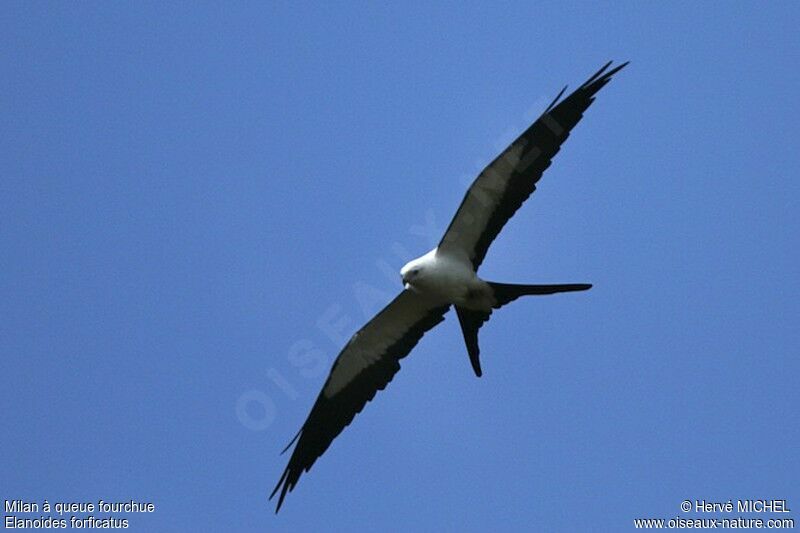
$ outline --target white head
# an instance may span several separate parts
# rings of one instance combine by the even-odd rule
[[[418,280],[423,268],[421,264],[420,257],[406,264],[400,271],[402,282],[406,289],[410,289],[416,280]]]
[[[404,285],[405,289],[419,288],[424,277],[431,275],[436,268],[436,248],[423,255],[409,262],[399,271]]]

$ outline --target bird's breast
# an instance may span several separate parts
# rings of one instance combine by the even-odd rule
[[[413,284],[414,288],[419,292],[441,301],[462,306],[469,300],[473,299],[476,291],[480,292],[485,283],[480,280],[470,266],[463,264],[463,262],[440,256],[425,264],[424,273]]]

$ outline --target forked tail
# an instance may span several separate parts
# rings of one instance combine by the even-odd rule
[[[583,291],[591,288],[592,284],[564,284],[542,285],[506,284],[502,283],[488,282],[493,291],[496,303],[493,307],[497,309],[506,304],[522,296],[529,295],[547,295],[565,292]]]
[[[487,282],[492,289],[495,302],[493,308],[497,309],[521,296],[530,295],[546,295],[564,292],[570,292],[587,290],[593,286],[589,284],[528,285]],[[478,340],[478,332],[481,327],[489,318],[492,310],[473,310],[456,306],[457,313],[466,345],[471,364],[476,376],[480,377],[482,373],[479,356],[480,352]]]

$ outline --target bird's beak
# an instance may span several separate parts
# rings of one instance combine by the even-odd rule
[[[411,288],[411,284],[407,282],[404,283],[404,288],[408,290],[412,289]]]

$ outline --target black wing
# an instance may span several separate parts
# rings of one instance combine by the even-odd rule
[[[562,91],[539,118],[502,153],[484,169],[471,185],[439,245],[439,250],[466,255],[477,271],[490,245],[506,223],[533,192],[537,183],[564,141],[594,100],[594,96],[627,62],[608,71],[609,62],[569,96],[558,103],[566,88]]]
[[[400,368],[399,360],[407,355],[427,331],[442,321],[450,305],[442,306],[440,302],[433,302],[412,291],[405,290],[352,337],[334,362],[331,372],[306,421],[287,449],[296,441],[296,445],[285,470],[271,495],[270,500],[280,490],[276,513],[280,508],[287,493],[294,488],[303,472],[308,472],[316,460],[324,453],[331,443],[375,395],[378,390],[383,390]]]

